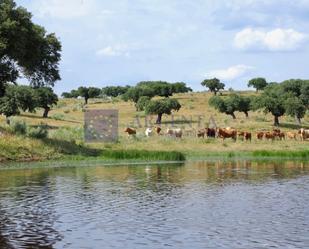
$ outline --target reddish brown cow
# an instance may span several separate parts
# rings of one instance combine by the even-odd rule
[[[280,132],[278,135],[279,139],[281,140],[285,140],[285,138],[286,136],[284,132]]]
[[[235,142],[237,138],[237,131],[233,129],[228,129],[230,130],[219,128],[217,130],[217,136],[223,139],[224,140],[226,138],[232,138]]]
[[[264,136],[264,133],[265,132],[261,131],[256,133],[256,137],[258,140],[262,140]]]
[[[156,126],[155,131],[157,135],[161,135],[161,131],[162,131],[161,127],[157,127]]]
[[[244,138],[244,136],[245,132],[243,131],[238,131],[237,133],[237,137],[240,138],[240,137]]]
[[[273,132],[265,132],[264,134],[264,138],[268,140],[274,140],[275,138],[275,136]]]
[[[249,141],[253,140],[252,139],[252,135],[251,132],[241,131],[237,132],[237,134],[238,138],[242,137],[242,140]]]
[[[135,136],[136,134],[136,130],[132,128],[127,127],[127,128],[123,131],[129,135],[127,136]]]
[[[272,133],[275,139],[276,138],[277,138],[281,140],[285,139],[285,133],[280,131],[280,129],[274,129]]]
[[[244,137],[245,140],[247,141],[251,141],[252,139],[252,133],[250,132],[245,132]]]

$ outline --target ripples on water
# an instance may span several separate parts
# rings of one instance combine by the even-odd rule
[[[137,248],[300,248],[309,248],[309,164],[300,162],[269,163],[246,162],[199,162],[182,165],[100,167],[88,167],[15,170],[0,170],[0,248]]]

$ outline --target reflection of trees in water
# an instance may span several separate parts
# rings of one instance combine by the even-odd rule
[[[222,189],[220,184],[229,184],[229,181],[246,181],[257,182],[277,178],[292,178],[304,173],[309,174],[309,162],[282,162],[236,160],[232,161],[194,162],[184,165],[169,165],[127,166],[112,167],[76,168],[45,170],[22,171],[10,172],[1,172],[0,181],[0,248],[36,248],[40,247],[51,248],[61,237],[54,227],[55,213],[54,206],[60,204],[55,201],[54,185],[57,178],[57,187],[62,187],[65,192],[61,194],[64,199],[57,197],[61,205],[70,204],[66,209],[69,209],[73,202],[81,213],[87,211],[90,217],[96,217],[103,210],[117,220],[115,210],[119,212],[131,210],[146,211],[150,215],[149,219],[162,217],[159,211],[162,206],[173,207],[173,205],[180,205],[190,192],[191,183],[199,182],[215,186],[217,190]],[[143,217],[139,217],[141,222]],[[124,217],[128,214],[123,213]]]
[[[53,227],[54,220],[56,219],[53,209],[53,195],[49,180],[49,175],[46,171],[40,174],[36,174],[31,176],[19,177],[15,179],[16,188],[15,186],[9,194],[0,193],[0,248],[52,248],[52,245],[61,238],[57,232]]]
[[[5,249],[12,249],[14,248],[10,245],[8,236],[4,236],[2,233],[3,228],[6,222],[6,220],[2,218],[2,216],[6,216],[2,207],[1,206],[1,202],[0,205],[0,211],[1,215],[0,222],[0,248]]]

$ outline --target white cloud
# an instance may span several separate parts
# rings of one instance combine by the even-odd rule
[[[220,79],[221,80],[233,80],[243,76],[249,72],[250,70],[254,69],[254,67],[246,65],[241,64],[239,65],[235,65],[230,67],[226,69],[223,69],[213,70],[207,73],[205,76],[210,78],[215,77]]]
[[[119,45],[112,46],[108,46],[101,49],[96,52],[96,55],[102,57],[107,57],[124,56],[129,57],[130,55],[129,49],[127,45],[123,45],[119,44]]]
[[[35,12],[40,18],[49,17],[64,19],[76,18],[88,15],[96,9],[96,5],[95,0],[35,0],[33,3],[33,8]]]
[[[236,34],[234,39],[234,43],[236,47],[241,49],[248,50],[258,50],[281,51],[290,51],[298,49],[307,39],[308,37],[306,34],[298,32],[292,29],[280,29],[280,28],[269,31],[258,29],[246,28]]]

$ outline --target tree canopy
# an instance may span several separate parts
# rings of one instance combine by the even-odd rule
[[[8,85],[5,92],[4,96],[0,98],[0,113],[4,115],[8,118],[15,115],[19,115],[21,110],[22,111],[34,112],[37,104],[34,89],[28,86],[24,86]]]
[[[48,117],[48,114],[52,106],[57,104],[58,100],[58,96],[53,92],[52,88],[46,87],[42,87],[40,88],[36,88],[35,91],[35,95],[37,103],[37,105],[36,106],[44,109],[43,117],[46,118]]]
[[[139,111],[144,111],[146,106],[149,102],[151,99],[150,97],[146,96],[142,96],[142,98],[141,96],[136,104],[136,109]]]
[[[268,84],[265,78],[258,77],[260,78],[255,78],[251,79],[248,83],[248,87],[252,87],[256,89],[257,93],[259,90],[263,90]]]
[[[301,123],[301,119],[305,116],[306,110],[309,109],[309,80],[291,79],[285,81],[280,84],[285,94],[285,105],[286,113],[291,116],[295,117],[298,123]]]
[[[79,87],[77,90],[77,91],[79,95],[79,96],[84,97],[85,101],[85,104],[89,104],[88,103],[89,98],[94,98],[99,97],[101,93],[101,89],[100,88],[92,87]]]
[[[236,119],[235,111],[244,112],[246,116],[247,117],[248,117],[248,113],[251,109],[251,98],[235,94],[234,93],[226,97],[213,96],[209,101],[210,106],[211,106],[218,110],[219,112],[224,113],[233,117],[233,119]]]
[[[224,89],[225,85],[224,83],[220,82],[220,80],[216,78],[212,78],[214,79],[206,79],[200,84],[203,86],[207,87],[210,91],[214,93],[214,95],[218,95],[217,94],[219,91]]]
[[[274,117],[274,124],[275,126],[279,126],[279,117],[283,116],[286,112],[285,108],[285,104],[286,96],[284,91],[281,85],[276,83],[272,83],[274,84],[270,84],[265,88],[263,93],[259,96],[255,98],[253,105],[254,109],[263,109],[265,113],[271,113]]]
[[[16,83],[16,81],[21,74],[27,78],[32,86],[53,86],[56,81],[60,80],[59,69],[59,62],[61,58],[61,44],[54,34],[48,34],[44,28],[33,23],[31,19],[33,15],[24,8],[18,7],[13,0],[0,0],[0,85],[0,96],[3,96],[5,87],[9,82]]]
[[[137,104],[140,98],[145,96],[149,98],[150,99],[156,96],[159,96],[167,98],[171,96],[176,93],[185,93],[191,91],[192,91],[192,89],[186,86],[186,84],[182,82],[171,83],[163,81],[141,81],[143,82],[139,82],[135,87],[128,88],[130,89],[123,95],[123,99],[126,101],[130,100],[134,102],[137,109],[141,109],[141,102]]]
[[[147,97],[151,98],[155,96],[156,96],[154,89],[151,88],[147,86],[138,86],[130,88],[123,96],[123,99],[126,101],[130,100],[134,102],[135,103],[137,103],[139,99],[143,96],[147,96]]]
[[[177,99],[165,98],[164,99],[156,100],[152,100],[148,102],[145,108],[145,113],[148,114],[156,114],[157,116],[156,124],[161,124],[163,114],[165,114],[170,115],[174,109],[174,111],[179,111],[181,107],[181,106]]]
[[[117,97],[126,93],[130,87],[130,86],[126,85],[128,86],[109,86],[102,88],[102,94],[107,96],[110,97]]]

